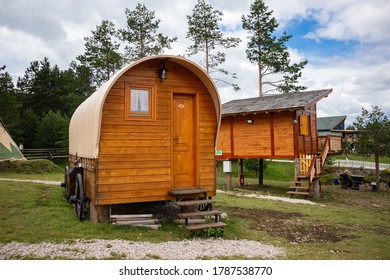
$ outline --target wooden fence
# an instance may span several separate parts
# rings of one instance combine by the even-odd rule
[[[26,159],[49,159],[62,158],[66,158],[69,156],[68,153],[68,148],[45,148],[43,149],[25,149],[21,150],[23,154]]]

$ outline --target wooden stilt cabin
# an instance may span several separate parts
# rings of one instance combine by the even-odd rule
[[[329,153],[338,153],[336,154],[342,153],[343,149],[343,140],[345,128],[345,121],[348,116],[332,116],[326,117],[317,118],[317,125],[319,146],[321,149],[328,136],[332,149]]]
[[[250,158],[267,159],[295,159],[295,180],[293,189],[288,193],[310,195],[315,179],[319,178],[327,154],[333,149],[330,145],[329,139],[324,140],[320,148],[317,131],[317,115],[316,106],[317,102],[331,94],[332,88],[314,91],[296,92],[291,93],[230,101],[222,105],[222,120],[218,138],[217,149],[217,160],[246,159]],[[307,180],[306,186],[302,186],[303,180]]]
[[[216,196],[216,163],[215,154],[216,140],[221,114],[219,94],[213,81],[200,66],[180,56],[160,55],[140,60],[122,69],[78,107],[71,119],[69,131],[69,144],[70,164],[65,174],[65,193],[78,204],[89,201],[91,219],[95,221],[107,221],[111,205],[145,202],[179,200],[184,194],[194,199]],[[82,220],[82,211],[76,207],[76,212]]]

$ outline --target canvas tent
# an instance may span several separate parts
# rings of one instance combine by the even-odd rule
[[[0,161],[11,160],[26,160],[22,153],[18,147],[5,128],[1,122],[0,123]]]

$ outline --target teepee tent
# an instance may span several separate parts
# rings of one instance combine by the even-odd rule
[[[9,134],[3,125],[0,120],[0,161],[9,160],[26,160],[25,158],[18,147]]]

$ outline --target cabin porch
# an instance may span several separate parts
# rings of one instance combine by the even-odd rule
[[[332,141],[331,136],[325,137],[322,145],[320,154],[302,154],[297,158],[295,160],[295,179],[292,185],[288,188],[290,189],[287,193],[291,195],[292,198],[295,195],[302,195],[306,197],[310,195],[314,198],[318,199],[320,195],[321,187],[321,179],[325,162],[327,157],[330,153],[334,154],[338,152],[339,143],[335,141]]]

